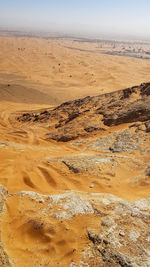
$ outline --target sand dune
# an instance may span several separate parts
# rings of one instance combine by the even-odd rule
[[[94,52],[96,48],[95,44],[61,40],[50,40],[26,38],[8,38],[0,37],[0,83],[14,85],[18,84],[24,87],[32,88],[40,91],[51,97],[51,101],[50,104],[58,104],[70,99],[74,99],[90,95],[96,95],[103,93],[126,88],[140,83],[149,81],[150,62],[147,60],[133,58],[108,55],[104,55],[100,53],[86,52],[66,48],[68,47],[81,47],[87,50],[88,48]],[[43,101],[45,101],[45,97],[43,95]],[[24,101],[21,97],[20,102]],[[8,99],[10,102],[10,97]]]
[[[53,97],[45,93],[43,93],[38,90],[26,87],[18,84],[16,86],[15,84],[11,85],[9,83],[7,84],[0,84],[0,89],[1,101],[7,101],[20,103],[33,104],[45,104],[49,105],[49,103],[55,103],[55,99],[54,95]]]

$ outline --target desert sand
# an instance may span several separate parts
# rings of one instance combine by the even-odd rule
[[[109,92],[137,85],[143,82],[149,82],[150,61],[134,58],[102,54],[103,48],[97,48],[97,44],[77,42],[69,40],[50,40],[31,38],[20,38],[0,37],[0,84],[9,84],[28,88],[28,94],[23,93],[24,97],[24,100],[21,98],[17,100],[18,91],[14,92],[11,92],[11,87],[1,92],[1,100],[15,100],[12,95],[15,95],[17,102],[24,102],[28,103],[33,101],[34,95],[41,93],[34,103],[37,104],[38,98],[41,105],[41,98],[43,99],[43,103],[50,104],[59,104],[68,100],[80,98],[89,95],[98,95],[102,93]],[[106,46],[104,51],[110,51],[110,46]],[[30,89],[38,90],[38,92],[33,91]],[[74,48],[82,49],[80,50],[75,50]],[[24,93],[24,88],[21,89]],[[41,94],[47,94],[45,96]]]
[[[148,103],[149,84],[131,90],[123,91],[118,90],[144,83],[149,81],[150,61],[129,57],[106,55],[95,52],[94,44],[86,43],[82,44],[69,40],[47,40],[41,39],[0,37],[0,180],[0,184],[7,188],[5,203],[1,217],[1,238],[4,250],[10,259],[9,263],[4,261],[5,256],[1,256],[2,266],[30,267],[41,266],[104,266],[105,261],[101,254],[91,252],[93,239],[86,229],[92,229],[96,234],[101,230],[100,223],[103,216],[111,211],[115,206],[120,207],[126,204],[116,204],[118,200],[113,200],[112,195],[122,199],[120,203],[127,203],[149,197],[150,193],[149,180],[149,162],[150,158],[149,143],[149,109],[147,107],[147,117],[137,117],[133,119],[121,117],[116,124],[119,107],[127,114],[134,105],[136,112],[140,112],[135,103]],[[103,98],[85,98],[80,101],[74,101],[58,106],[64,102],[89,96],[96,96],[104,94]],[[100,206],[106,202],[111,203],[109,208]],[[115,259],[111,266],[121,266]],[[66,47],[81,48],[81,51],[72,49]],[[115,91],[115,95],[107,94]],[[91,52],[82,51],[83,48]],[[54,203],[50,202],[54,196]],[[124,108],[129,105],[129,110]],[[123,228],[125,223],[121,222]]]

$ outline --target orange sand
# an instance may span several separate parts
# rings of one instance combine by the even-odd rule
[[[27,38],[8,38],[0,37],[0,83],[4,83],[17,84],[38,90],[51,96],[53,104],[57,104],[70,99],[74,99],[90,95],[95,95],[116,90],[125,88],[149,81],[150,61],[133,58],[118,56],[104,55],[97,52],[94,53],[96,48],[95,44],[85,43],[81,43],[70,41],[37,39]],[[85,52],[66,48],[67,46],[73,48],[80,48],[94,51],[92,52]],[[5,95],[5,98],[1,94],[2,99],[7,101],[10,95]]]

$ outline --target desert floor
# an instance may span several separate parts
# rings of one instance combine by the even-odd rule
[[[68,100],[80,98],[89,95],[96,95],[137,85],[144,82],[148,82],[149,80],[150,61],[135,58],[102,54],[105,52],[113,50],[110,45],[104,44],[100,49],[96,43],[77,42],[69,40],[50,40],[31,38],[22,38],[0,37],[0,74],[1,96],[1,100],[14,102],[42,104],[59,104]],[[14,88],[8,88],[2,87],[9,84]]]

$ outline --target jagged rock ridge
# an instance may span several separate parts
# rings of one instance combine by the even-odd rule
[[[146,130],[149,131],[150,109],[150,83],[145,83],[138,86],[102,95],[93,97],[88,96],[82,99],[77,100],[64,103],[56,108],[52,110],[45,110],[40,113],[24,113],[16,119],[21,122],[50,122],[49,132],[51,133],[46,137],[54,140],[66,142],[67,141],[73,140],[79,137],[83,137],[87,136],[93,132],[101,132],[106,130],[108,126],[112,126],[121,124],[126,123],[139,122],[145,122]]]

